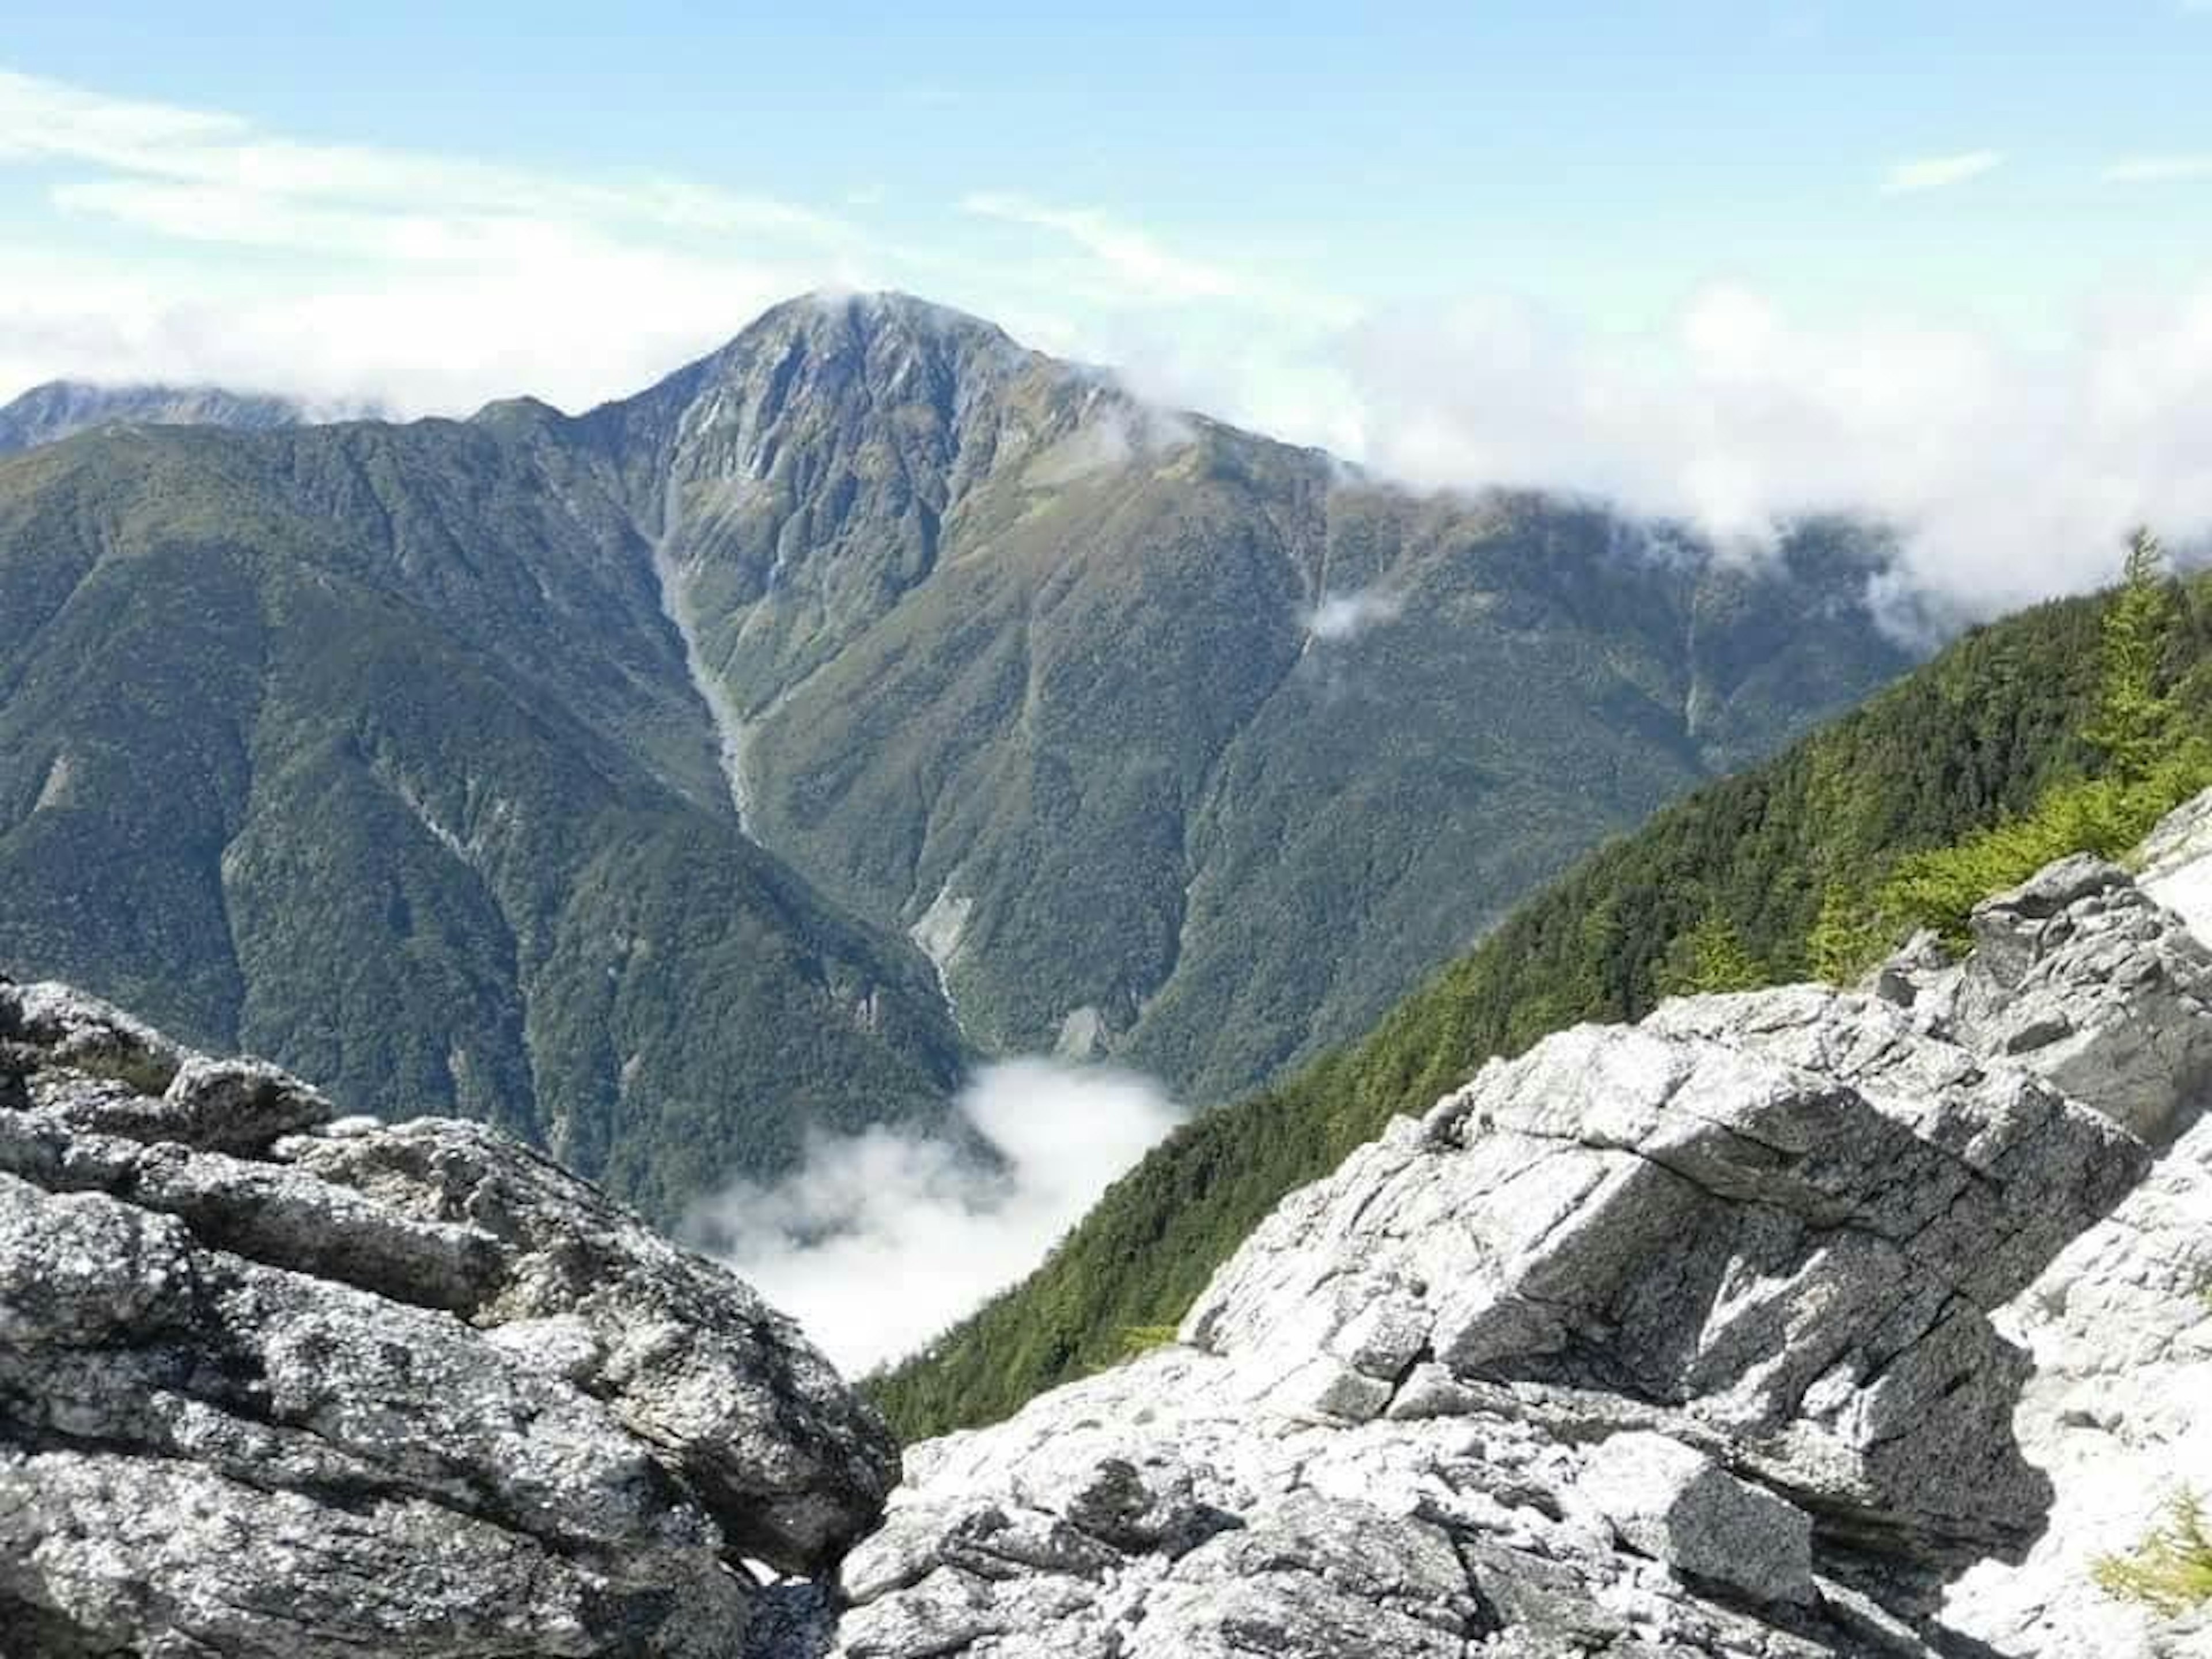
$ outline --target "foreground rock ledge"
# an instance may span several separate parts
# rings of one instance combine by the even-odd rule
[[[2203,1444],[2212,1366],[2178,1372],[2196,1391],[2070,1452],[2051,1437],[2052,1398],[2080,1401],[2035,1360],[2097,1346],[2064,1306],[2124,1311],[2127,1351],[2169,1369],[2212,1353],[2201,1289],[2212,1243],[2212,1136],[2202,1113],[2212,1054],[2212,959],[2191,930],[2112,865],[2074,859],[1981,908],[1973,957],[1955,966],[1923,944],[1860,992],[1809,987],[1671,1002],[1638,1027],[1581,1028],[1502,1063],[1285,1201],[1217,1276],[1170,1348],[1039,1399],[1006,1424],[912,1448],[885,1526],[847,1559],[841,1582],[853,1605],[823,1644],[848,1659],[964,1655],[1065,1659],[1583,1659],[2207,1656],[2212,1632],[2100,1596],[2089,1577],[2094,1553],[2139,1540],[2171,1472],[2139,1471],[2125,1505],[2051,1553],[2052,1517],[2084,1510],[2073,1473],[2142,1431],[2149,1456]]]
[[[498,1133],[467,1122],[339,1121],[316,1091],[264,1065],[195,1056],[108,1006],[57,986],[0,986],[0,1652],[43,1656],[745,1656],[780,1644],[780,1596],[748,1563],[799,1575],[824,1571],[878,1516],[896,1463],[888,1432],[795,1329],[728,1273],[672,1247],[585,1184]]]
[[[1286,1200],[1215,1278],[1170,1348],[1041,1398],[1006,1425],[912,1448],[897,1492],[882,1427],[794,1331],[730,1276],[673,1249],[541,1158],[468,1124],[335,1121],[320,1096],[266,1066],[191,1056],[112,1010],[54,987],[0,988],[0,1654],[469,1659],[630,1654],[721,1659],[2180,1659],[2212,1655],[2212,1625],[2157,1619],[2095,1592],[2090,1562],[2141,1537],[2174,1481],[2212,1481],[2211,955],[2154,895],[2210,899],[2211,798],[2160,842],[2144,889],[2114,866],[2072,859],[1981,908],[1965,963],[1922,943],[1856,992],[1809,987],[1671,1002],[1640,1025],[1567,1031],[1477,1079]],[[812,1580],[762,1583],[754,1560]]]

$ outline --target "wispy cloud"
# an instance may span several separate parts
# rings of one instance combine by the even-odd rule
[[[1893,165],[1884,176],[1881,186],[1883,195],[1895,195],[1916,193],[1958,185],[1989,173],[2001,165],[2004,158],[2002,152],[1987,149],[1939,156],[1911,159]]]
[[[982,191],[968,194],[959,204],[966,213],[1049,231],[1074,242],[1117,276],[1144,292],[1170,301],[1232,297],[1243,291],[1243,284],[1224,268],[1171,253],[1150,234],[1094,210],[1054,208],[1014,194]]]
[[[2107,182],[2122,183],[2160,182],[2212,178],[2212,153],[2133,156],[2123,158],[2107,166],[2100,176]],[[2212,12],[2212,0],[2202,9]]]
[[[1043,204],[1020,194],[986,191],[968,193],[959,205],[969,215],[1048,233],[1087,255],[1087,268],[1079,274],[1097,291],[1124,302],[1172,307],[1206,302],[1239,302],[1251,308],[1303,320],[1343,323],[1357,313],[1357,307],[1333,295],[1292,286],[1239,268],[1176,252],[1157,234],[1099,210]]]
[[[30,168],[58,214],[132,232],[147,252],[129,260],[67,253],[64,241],[0,248],[0,394],[53,374],[210,380],[274,386],[313,397],[376,400],[403,410],[462,412],[492,397],[527,390],[573,407],[635,388],[728,336],[763,305],[806,287],[878,283],[893,258],[851,220],[775,198],[655,173],[573,178],[466,157],[361,145],[304,143],[228,113],[122,99],[30,76],[0,70],[0,167]],[[294,256],[280,266],[254,257],[258,250]]]
[[[269,133],[237,116],[106,96],[53,81],[0,70],[0,159],[83,164],[116,177],[119,183],[65,183],[55,193],[62,205],[143,224],[168,234],[198,222],[210,240],[234,231],[255,243],[283,240],[319,248],[330,225],[389,215],[404,226],[434,220],[473,225],[550,221],[607,227],[629,224],[690,234],[757,233],[823,243],[851,242],[855,228],[805,207],[655,174],[580,182],[472,160],[363,146],[305,143]],[[467,252],[467,243],[402,236],[392,248],[401,257],[446,258]]]

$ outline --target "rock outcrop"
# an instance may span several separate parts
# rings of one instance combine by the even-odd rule
[[[1670,1001],[1638,1026],[1575,1029],[1501,1062],[1287,1200],[1217,1275],[1170,1346],[1036,1401],[1007,1424],[910,1448],[897,1491],[883,1428],[793,1329],[730,1276],[670,1246],[548,1163],[471,1124],[351,1121],[282,1072],[187,1054],[115,1011],[55,988],[0,986],[0,1652],[74,1659],[660,1655],[720,1659],[2206,1659],[2212,1613],[2162,1616],[2098,1589],[2096,1563],[2142,1540],[2177,1493],[2212,1484],[2212,796],[2154,840],[2142,880],[2095,859],[2067,860],[1979,908],[1965,960],[1920,939],[1856,991],[1811,986]]]
[[[1959,964],[1923,940],[1859,991],[1809,986],[1672,1001],[1636,1028],[1578,1028],[1503,1062],[1286,1201],[1212,1281],[1170,1348],[1040,1399],[1006,1425],[912,1448],[886,1526],[847,1559],[835,1652],[849,1659],[936,1656],[1886,1656],[2185,1654],[2206,1638],[2096,1590],[2094,1559],[2141,1538],[2177,1471],[2136,1468],[2092,1504],[2079,1477],[2118,1434],[2142,1464],[2211,1408],[2203,1283],[2212,1228],[2212,1128],[2201,1115],[2212,1062],[2212,953],[2118,867],[2085,858],[2061,863],[1976,914],[1976,951]]]
[[[876,1518],[896,1466],[887,1431],[790,1324],[729,1274],[672,1246],[558,1168],[479,1125],[337,1120],[322,1096],[269,1066],[191,1055],[113,1009],[55,987],[0,985],[0,1652],[42,1656],[410,1656],[744,1655],[766,1650],[785,1622],[775,1575],[821,1572]]]

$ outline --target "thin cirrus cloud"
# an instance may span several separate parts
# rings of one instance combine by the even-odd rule
[[[404,412],[464,412],[489,398],[526,389],[574,407],[644,384],[732,332],[758,308],[805,288],[874,281],[890,257],[850,219],[775,198],[656,173],[579,179],[462,157],[355,144],[304,143],[231,114],[106,95],[40,77],[0,71],[0,175],[16,168],[62,221],[58,234],[0,242],[0,395],[52,374],[219,380],[342,401],[375,401]],[[66,228],[77,222],[136,237],[131,258],[83,251]],[[252,255],[284,253],[281,266]]]
[[[1082,254],[1089,265],[1085,289],[1107,301],[1153,308],[1232,301],[1278,317],[1322,324],[1350,322],[1359,307],[1330,294],[1257,276],[1247,270],[1185,255],[1170,249],[1155,234],[1097,209],[1045,204],[1018,193],[983,190],[965,194],[958,204],[964,214],[1037,232]]]
[[[849,242],[858,232],[833,216],[769,198],[725,191],[656,174],[597,183],[560,180],[525,168],[369,146],[301,143],[272,134],[235,115],[108,97],[51,80],[0,70],[0,161],[72,163],[101,168],[118,182],[64,185],[54,192],[58,204],[176,234],[198,214],[216,210],[217,235],[235,226],[257,240],[283,240],[316,248],[336,210],[405,216],[428,212],[478,220],[546,220],[605,225],[634,222],[684,233],[752,232],[823,244]],[[428,257],[447,257],[448,250],[432,241],[421,246]],[[305,229],[286,236],[282,227],[295,216]]]
[[[1984,149],[1960,153],[1909,160],[1894,164],[1883,177],[1881,190],[1885,195],[1913,194],[1956,186],[1988,174],[2003,163],[2003,154],[1996,149]]]
[[[2133,156],[2119,159],[2104,168],[2100,177],[2108,183],[2142,183],[2212,179],[2212,153]]]

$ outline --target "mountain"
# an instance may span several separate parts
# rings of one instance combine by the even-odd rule
[[[151,385],[109,386],[63,380],[38,386],[0,408],[0,454],[36,447],[101,426],[116,423],[210,425],[249,431],[302,423],[314,417],[305,404],[276,395],[234,393],[217,387]]]
[[[1280,1203],[1211,1280],[1174,1340],[980,1431],[908,1448],[902,1473],[880,1421],[754,1293],[495,1130],[456,1121],[365,1122],[274,1067],[188,1053],[118,1011],[56,985],[0,986],[0,1627],[38,1659],[188,1651],[245,1659],[556,1652],[584,1659],[1442,1659],[1603,1654],[1742,1659],[2185,1659],[2212,1630],[2212,1556],[2191,1485],[2212,1476],[2203,1284],[2212,1267],[2212,792],[2160,825],[2130,874],[2092,855],[2069,856],[1975,908],[1962,960],[1923,940],[1857,991],[1814,984],[1668,1000],[1638,1024],[1580,1025],[1483,1071]]]
[[[1864,694],[1907,660],[1868,611],[1881,540],[1844,523],[1802,526],[1772,558],[1747,562],[1590,505],[1526,495],[1419,498],[1366,480],[1324,455],[1143,405],[1097,374],[1024,350],[988,323],[896,295],[787,303],[659,386],[575,418],[522,398],[454,421],[222,429],[129,422],[1,462],[0,704],[0,962],[129,1000],[197,1043],[252,1048],[378,1112],[460,1111],[532,1138],[665,1221],[724,1176],[788,1167],[810,1129],[940,1121],[969,1055],[1054,1047],[1150,1067],[1198,1103],[1231,1097],[1370,1019],[1581,849]]]
[[[1458,952],[1575,852],[1849,703],[1908,665],[1864,602],[1882,545],[1846,524],[1803,526],[1770,562],[1733,563],[1682,534],[1544,496],[1419,497],[1362,479],[1328,456],[1144,406],[1098,376],[1027,352],[975,319],[885,296],[779,307],[723,351],[587,423],[629,471],[726,723],[749,829],[830,895],[931,951],[969,1035],[987,1049],[1111,1054],[1202,1103],[1228,1098],[1369,1024],[1427,969]]]
[[[1119,1182],[1031,1277],[874,1385],[895,1425],[910,1439],[1000,1418],[1045,1388],[1119,1361],[1133,1343],[1179,1322],[1212,1276],[1288,1192],[1326,1176],[1397,1115],[1419,1112],[1494,1056],[1513,1054],[1581,1021],[1640,1018],[1680,980],[1685,945],[1717,924],[1744,958],[1741,984],[1790,979],[1822,969],[1815,947],[1834,896],[1871,896],[1901,860],[2000,823],[2022,823],[2054,784],[2094,768],[2096,753],[2081,735],[2095,723],[2106,599],[2050,604],[1972,633],[1863,707],[1771,760],[1705,789],[1591,854],[1389,1014],[1372,1031],[1276,1086],[1186,1125]],[[2202,732],[2212,719],[2212,578],[2180,587],[2165,653],[2180,729]]]
[[[0,464],[0,611],[21,620],[0,642],[0,957],[21,970],[66,975],[131,1001],[195,1042],[266,1053],[371,1111],[454,1111],[512,1128],[666,1218],[735,1168],[764,1172],[795,1159],[805,1131],[941,1114],[963,1052],[920,953],[840,913],[740,833],[647,550],[598,461],[544,412],[504,408],[477,422],[296,428],[257,435],[163,426],[97,432]]]

